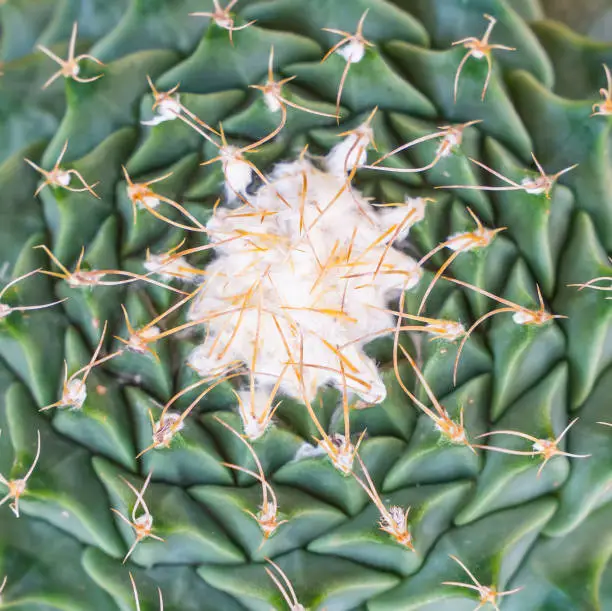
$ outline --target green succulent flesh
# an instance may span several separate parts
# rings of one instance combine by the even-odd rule
[[[378,530],[379,513],[355,480],[341,475],[326,457],[294,458],[317,432],[300,402],[285,396],[272,426],[253,446],[278,497],[284,524],[262,547],[259,527],[248,513],[258,511],[262,487],[246,474],[224,467],[223,462],[254,468],[246,447],[214,418],[241,429],[230,382],[220,385],[200,402],[171,446],[134,458],[151,443],[150,409],[155,419],[170,397],[200,378],[184,362],[202,335],[168,339],[155,346],[160,359],[128,353],[91,372],[83,409],[38,411],[58,399],[66,363],[70,374],[89,362],[105,320],[109,324],[105,353],[118,349],[126,331],[120,304],[124,304],[133,326],[143,325],[177,301],[177,295],[149,284],[73,289],[60,279],[38,274],[4,295],[5,304],[42,304],[70,297],[59,306],[0,319],[0,472],[8,479],[21,477],[34,458],[38,430],[42,451],[15,518],[6,502],[0,509],[0,578],[8,576],[0,607],[25,611],[122,611],[136,608],[128,573],[134,575],[143,609],[157,609],[159,586],[167,611],[258,610],[289,608],[265,570],[267,557],[280,564],[306,609],[464,611],[479,604],[476,591],[441,584],[445,581],[471,582],[449,555],[460,558],[483,585],[522,590],[499,600],[506,611],[612,611],[612,429],[597,423],[612,420],[612,305],[604,292],[567,286],[612,274],[607,256],[612,252],[612,182],[609,116],[590,116],[606,79],[601,63],[612,65],[612,45],[591,41],[544,17],[537,0],[240,0],[235,24],[257,23],[232,34],[192,12],[212,10],[208,0],[10,0],[2,5],[0,104],[0,260],[2,283],[36,268],[52,269],[39,244],[46,244],[71,271],[85,246],[84,269],[119,269],[142,273],[146,251],[165,252],[187,237],[186,248],[206,243],[139,210],[136,225],[121,166],[138,182],[173,172],[157,189],[205,224],[224,188],[220,165],[199,166],[218,152],[180,120],[147,127],[153,101],[146,76],[163,92],[180,83],[181,103],[212,126],[222,123],[230,141],[247,144],[265,136],[279,123],[252,85],[266,83],[269,50],[273,45],[277,77],[297,76],[284,90],[290,101],[331,114],[345,62],[338,54],[319,62],[338,37],[321,28],[352,31],[367,8],[364,37],[374,44],[349,71],[341,101],[343,121],[290,109],[285,129],[250,158],[263,171],[298,156],[307,143],[311,153],[326,154],[342,132],[359,125],[378,106],[372,125],[379,155],[449,124],[483,120],[466,129],[461,146],[425,173],[359,172],[355,185],[380,202],[398,202],[409,196],[436,198],[410,233],[410,254],[418,259],[453,234],[473,229],[467,206],[489,227],[506,227],[486,249],[462,254],[446,273],[516,303],[537,309],[536,283],[550,312],[567,316],[533,328],[514,324],[510,315],[492,316],[467,341],[454,386],[453,367],[459,344],[402,334],[402,344],[419,358],[432,390],[453,417],[463,408],[470,437],[496,430],[522,431],[542,439],[554,439],[576,417],[562,449],[591,458],[554,457],[538,477],[541,458],[480,451],[442,442],[432,422],[401,390],[393,372],[389,337],[367,346],[382,371],[388,396],[377,406],[351,412],[351,431],[368,431],[359,452],[386,505],[409,506],[414,552]],[[467,327],[498,304],[477,293],[440,280],[427,303],[427,316],[460,321]],[[476,158],[515,182],[537,176],[531,152],[549,173],[580,164],[561,178],[548,197],[522,191],[433,189],[453,185],[502,185],[468,159]],[[485,100],[480,100],[487,62],[471,60],[464,67],[455,104],[452,85],[465,48],[451,42],[485,32],[484,12],[498,19],[491,41],[518,49],[493,52],[493,73]],[[51,169],[67,139],[70,143],[63,164],[95,182],[98,197],[47,187],[34,197],[40,178],[22,159]],[[145,497],[161,541],[143,540],[125,564],[121,563],[135,536],[110,508],[129,516],[135,499],[122,477],[138,488],[154,472]],[[40,43],[65,58],[73,22],[80,24],[76,53],[90,53],[106,65],[82,61],[80,76],[105,76],[89,84],[62,78],[40,89],[58,66],[35,48]],[[344,430],[336,388],[321,391],[320,421],[329,433]],[[434,139],[387,161],[399,168],[421,168],[434,158],[439,141]],[[447,255],[431,258],[418,288],[406,293],[405,311],[415,312],[428,284]],[[402,358],[403,381],[426,403],[427,396]],[[205,250],[188,260],[203,270],[212,256]],[[185,393],[174,406],[180,412],[198,395]],[[171,319],[174,326],[187,320],[182,310]],[[519,447],[501,437],[496,446]]]

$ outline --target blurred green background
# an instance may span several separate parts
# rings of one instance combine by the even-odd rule
[[[544,10],[549,17],[565,22],[575,30],[581,32],[599,40],[612,42],[612,0],[540,0]]]

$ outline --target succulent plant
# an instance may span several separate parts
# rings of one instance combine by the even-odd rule
[[[612,50],[545,18],[537,0],[242,0],[224,5],[216,0],[7,0],[2,7],[0,292],[0,607],[24,611],[158,609],[458,610],[484,608],[529,611],[612,610],[612,415],[612,308],[605,292],[611,290],[612,210],[609,162]]]

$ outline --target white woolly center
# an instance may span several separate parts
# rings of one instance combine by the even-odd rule
[[[139,530],[144,531],[151,531],[153,524],[153,517],[147,512],[140,516],[135,519],[134,522],[139,528]]]
[[[178,432],[184,428],[184,422],[181,418],[181,414],[174,412],[167,412],[164,417],[163,422],[159,421],[155,422],[153,437],[154,446],[157,447],[168,446],[172,440],[174,434]]]
[[[462,133],[457,130],[451,130],[442,140],[439,145],[438,152],[443,158],[450,156],[454,148],[460,146],[462,139]]]
[[[82,406],[87,396],[86,386],[79,377],[68,381],[62,399],[65,405],[69,405],[75,409],[80,409]]]
[[[93,271],[82,270],[77,273],[71,274],[67,281],[68,285],[72,287],[92,286],[96,285],[101,278],[103,274]]]
[[[545,452],[550,450],[553,444],[550,441],[546,440],[537,440],[537,441],[533,443],[532,447],[535,452]]]
[[[139,202],[140,206],[143,207],[147,206],[149,208],[153,208],[153,209],[159,206],[160,204],[160,199],[154,196],[144,196],[146,197],[142,198],[142,203]]]
[[[12,312],[12,308],[4,303],[0,303],[0,319],[2,319],[6,317]]]
[[[233,25],[233,21],[231,17],[214,17],[214,21],[218,27],[228,30],[231,29]]]
[[[257,439],[263,435],[270,424],[269,415],[272,408],[269,394],[261,390],[255,390],[252,395],[249,391],[242,391],[238,393],[241,404],[241,416],[244,427],[244,433],[252,441]]]
[[[153,195],[146,195],[151,191],[141,185],[137,184],[135,185],[128,185],[126,188],[127,194],[129,199],[136,202],[137,208],[143,208],[147,207],[153,209],[159,206],[160,202],[159,198]]]
[[[528,178],[524,178],[521,182],[521,184],[524,188],[525,191],[529,194],[540,195],[546,191],[546,187],[537,180],[533,180]]]
[[[152,120],[140,122],[144,125],[154,126],[166,121],[170,121],[176,119],[181,112],[180,98],[178,94],[172,97],[163,99],[156,108],[156,114]]]
[[[452,421],[448,420],[443,426],[436,424],[435,428],[443,434],[453,443],[459,444],[463,444],[467,443],[467,438],[465,430],[461,426],[456,423]]]
[[[527,311],[521,310],[514,313],[512,317],[514,323],[522,325],[534,322],[534,318],[533,314]]]
[[[458,233],[451,236],[447,239],[447,247],[454,251],[467,252],[488,245],[495,235],[494,231],[482,228],[472,232]]]
[[[281,108],[281,103],[277,93],[267,92],[263,95],[264,101],[266,106],[269,111],[273,113],[278,112]]]
[[[403,508],[398,506],[391,506],[389,509],[389,514],[393,522],[393,526],[399,529],[403,527],[405,520],[405,512]]]
[[[405,199],[405,203],[408,209],[411,213],[411,223],[414,224],[424,219],[425,215],[426,202],[422,197],[412,198],[408,197]]]
[[[210,350],[208,350],[206,344],[204,344],[195,348],[190,354],[187,360],[188,365],[203,377],[210,375],[219,375],[223,372],[225,368],[223,365],[219,366],[219,360],[212,358],[209,354]]]
[[[220,152],[226,185],[226,195],[229,201],[236,199],[236,194],[244,195],[248,186],[251,183],[253,170],[250,165],[240,158],[238,148],[231,145],[220,148]]]
[[[26,489],[27,483],[25,479],[20,478],[10,481],[9,491],[14,498],[21,496],[25,493]]]
[[[165,254],[150,254],[148,258],[142,264],[148,272],[156,273],[164,280],[169,280],[176,277],[185,277],[189,275],[190,266],[184,257],[179,257],[175,258],[169,257]]]
[[[454,321],[445,321],[441,320],[433,324],[428,324],[425,326],[425,330],[447,340],[452,342],[456,340],[460,337],[465,334],[465,328],[461,323]]]
[[[358,167],[365,164],[367,160],[367,148],[371,143],[373,136],[372,129],[368,126],[361,126],[343,140],[333,147],[326,159],[326,167],[327,171],[337,177],[343,177],[356,166]]]
[[[365,54],[365,45],[358,40],[353,39],[349,42],[338,49],[336,52],[345,59],[346,62],[355,63],[360,62],[363,58]]]
[[[71,178],[69,172],[61,170],[58,170],[55,175],[55,179],[57,183],[58,184],[63,187],[65,187],[69,185]]]
[[[340,434],[335,434],[330,437],[319,441],[319,444],[324,450],[330,459],[335,468],[345,475],[347,475],[352,472],[356,450],[354,445],[347,441],[346,437]]]
[[[418,284],[422,272],[414,260],[387,243],[394,235],[387,230],[404,221],[408,211],[405,207],[376,209],[355,189],[346,188],[346,177],[317,169],[309,160],[278,164],[265,182],[251,195],[244,195],[250,204],[242,206],[239,215],[226,208],[218,209],[207,225],[217,258],[208,265],[205,286],[193,302],[189,316],[192,321],[209,317],[207,340],[192,353],[188,363],[204,377],[241,362],[251,371],[257,392],[254,409],[248,392],[244,396],[246,411],[256,416],[242,421],[253,428],[247,434],[254,439],[261,434],[257,426],[263,425],[268,396],[281,375],[280,390],[293,397],[313,399],[319,387],[325,383],[344,388],[370,404],[382,401],[387,394],[375,362],[364,354],[363,347],[374,335],[394,326],[393,316],[382,311],[390,298]],[[394,239],[403,238],[422,214],[412,215]],[[335,148],[326,161],[326,165],[344,166]],[[348,152],[347,141],[356,142],[351,135],[339,147]],[[410,200],[418,211],[420,204]]]
[[[148,347],[146,340],[154,338],[161,333],[161,329],[157,326],[153,325],[144,330],[134,334],[129,337],[127,346],[131,351],[141,354],[146,354]]]

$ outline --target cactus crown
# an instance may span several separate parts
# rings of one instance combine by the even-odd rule
[[[0,378],[5,389],[0,410],[0,504],[12,509],[10,533],[0,532],[0,592],[10,604],[66,608],[114,609],[128,605],[192,609],[390,609],[453,605],[464,597],[483,607],[536,610],[561,597],[568,608],[598,608],[612,596],[600,582],[605,554],[600,534],[609,521],[610,311],[608,302],[612,216],[606,165],[610,123],[610,50],[541,19],[537,1],[402,2],[256,1],[202,7],[197,1],[136,3],[123,15],[121,0],[110,0],[104,14],[86,19],[86,2],[67,12],[50,4],[35,19],[30,5],[2,7],[4,75],[0,83],[8,127],[0,179],[7,201],[0,248],[7,264],[0,296]],[[567,583],[565,558],[575,555],[588,567],[580,584]],[[27,45],[10,34],[18,22]],[[581,77],[569,83],[567,64]]]

